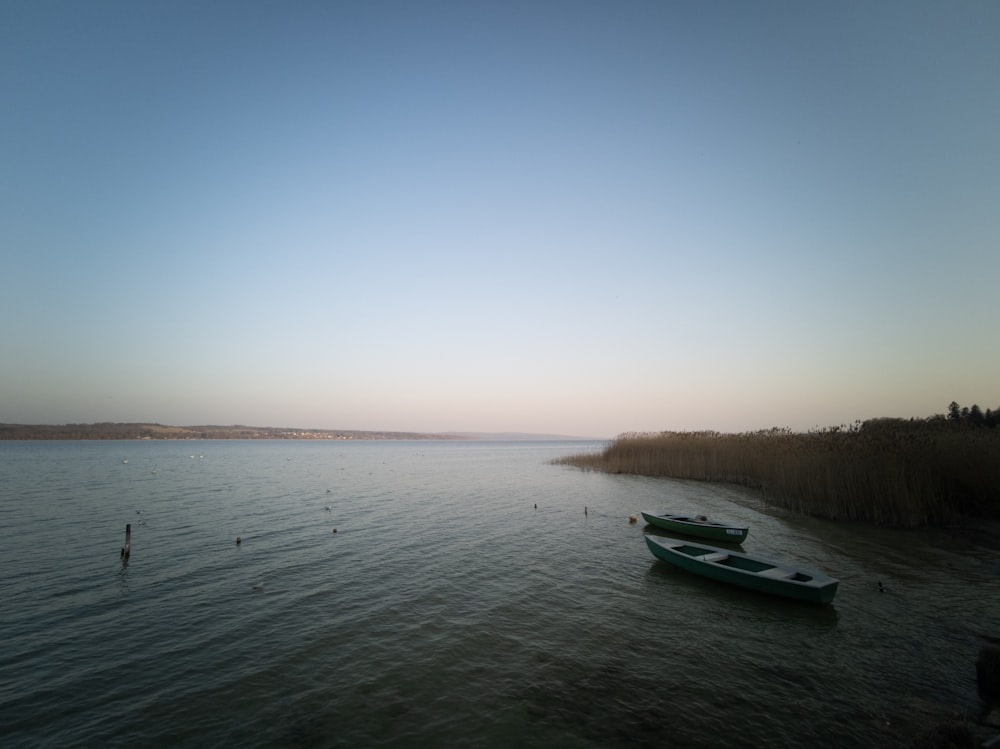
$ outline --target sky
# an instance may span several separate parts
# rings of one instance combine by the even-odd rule
[[[3,0],[0,4],[0,422],[61,424],[109,421],[407,431],[514,431],[610,438],[623,432],[703,429],[736,432],[779,426],[805,430],[878,417],[925,417],[959,404],[1000,407],[1000,303],[1000,2],[958,0],[687,2],[628,0],[240,2]]]

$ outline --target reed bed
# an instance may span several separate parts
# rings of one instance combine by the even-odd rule
[[[969,517],[1000,518],[1000,429],[972,428],[937,422],[880,420],[804,433],[781,429],[735,434],[695,432],[623,433],[601,452],[569,456],[555,461],[587,470],[734,483],[760,489],[764,502],[802,513],[837,520],[862,521],[880,525],[910,527],[953,523]]]

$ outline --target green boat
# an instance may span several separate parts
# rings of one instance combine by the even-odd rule
[[[642,511],[642,515],[646,522],[667,531],[677,533],[704,538],[715,541],[740,544],[746,539],[748,532],[748,527],[740,527],[717,521],[710,521],[702,515],[682,515],[667,513],[654,513]]]
[[[724,549],[647,534],[645,540],[651,552],[658,558],[690,572],[722,582],[765,593],[817,604],[829,604],[836,594],[839,581],[821,573],[803,571],[787,565]]]

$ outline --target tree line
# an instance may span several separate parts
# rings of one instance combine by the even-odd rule
[[[946,418],[950,423],[963,424],[974,427],[980,427],[995,428],[1000,420],[1000,408],[992,410],[988,408],[983,412],[978,405],[974,404],[970,407],[962,407],[956,401],[952,401],[949,405]]]

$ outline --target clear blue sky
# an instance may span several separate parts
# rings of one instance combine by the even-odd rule
[[[1000,3],[990,1],[656,2],[173,2],[4,0],[0,10],[0,422],[154,421],[391,430],[527,431],[605,437],[632,430],[812,428],[880,416],[923,416],[945,412],[948,402],[1000,406]]]

